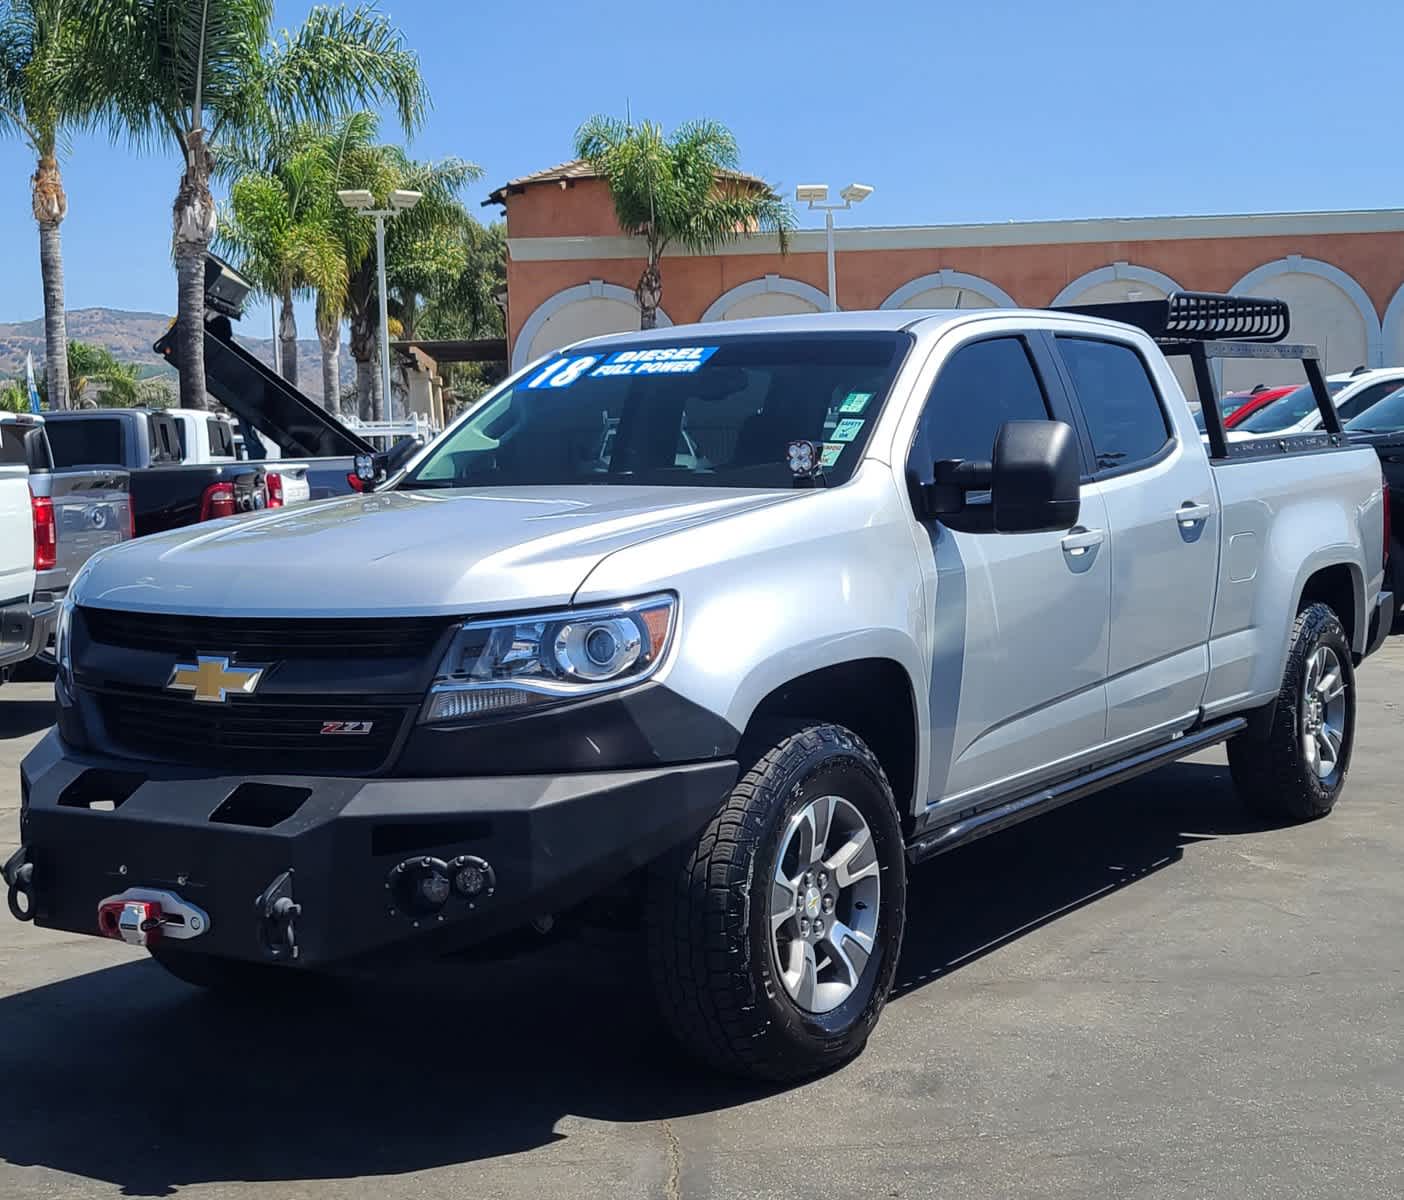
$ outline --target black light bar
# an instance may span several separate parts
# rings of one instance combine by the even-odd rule
[[[205,302],[208,310],[235,320],[241,317],[246,299],[252,290],[252,284],[229,264],[214,254],[207,252],[205,264]]]
[[[1287,335],[1290,323],[1289,306],[1282,300],[1196,292],[1175,292],[1165,299],[1062,306],[1057,310],[1116,321],[1137,327],[1159,340],[1279,342]]]

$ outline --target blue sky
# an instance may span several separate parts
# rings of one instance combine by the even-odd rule
[[[877,188],[860,212],[863,225],[1404,206],[1404,159],[1398,154],[1398,48],[1404,41],[1404,13],[1380,0],[1338,0],[1329,6],[1297,0],[1183,0],[1167,5],[1133,5],[1107,0],[987,0],[978,6],[892,0],[863,4],[815,0],[772,5],[713,0],[706,4],[637,6],[549,0],[486,6],[455,0],[382,0],[421,56],[436,108],[412,147],[421,158],[457,154],[483,165],[485,177],[469,198],[476,205],[495,184],[568,158],[574,129],[590,112],[631,110],[669,125],[697,116],[718,118],[736,131],[746,167],[788,190],[797,182],[861,180]],[[69,304],[174,312],[174,279],[169,260],[169,213],[180,170],[174,158],[79,137],[64,165],[71,212],[64,226]],[[41,313],[37,242],[27,196],[33,163],[20,142],[0,142],[1,322],[33,318]],[[279,25],[297,24],[312,5],[285,0],[276,8]]]

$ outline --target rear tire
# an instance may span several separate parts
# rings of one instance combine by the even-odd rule
[[[1340,620],[1331,608],[1318,602],[1301,611],[1294,624],[1284,676],[1271,725],[1265,735],[1241,734],[1227,743],[1231,775],[1241,797],[1255,811],[1274,820],[1301,822],[1329,814],[1343,789],[1352,754],[1355,723],[1355,684],[1351,649]]]
[[[776,1081],[800,1080],[847,1062],[863,1049],[891,990],[902,939],[905,909],[905,858],[901,826],[890,786],[876,758],[857,736],[838,725],[810,725],[778,731],[775,742],[744,774],[721,809],[694,843],[658,863],[651,875],[647,912],[650,966],[663,1019],[683,1048],[708,1065],[731,1074]]]

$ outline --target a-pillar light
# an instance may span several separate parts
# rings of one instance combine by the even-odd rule
[[[807,477],[813,474],[817,468],[819,456],[815,444],[807,440],[797,440],[789,443],[787,449],[787,463],[792,473],[798,477]]]

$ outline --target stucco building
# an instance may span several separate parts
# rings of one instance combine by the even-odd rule
[[[1286,299],[1293,313],[1292,340],[1316,343],[1330,371],[1404,362],[1404,209],[1189,217],[1124,218],[873,228],[841,226],[836,232],[837,297],[841,309],[1024,306],[1155,298],[1177,289],[1235,292]],[[577,161],[513,181],[494,192],[489,202],[505,207],[508,238],[508,339],[513,367],[577,338],[638,327],[633,289],[643,266],[639,241],[620,233],[605,182]],[[772,236],[751,236],[712,255],[673,250],[664,256],[661,325],[813,311],[827,307],[824,232],[806,229],[791,236],[789,254],[781,256]],[[1291,366],[1236,362],[1224,364],[1224,387],[1296,379]]]

